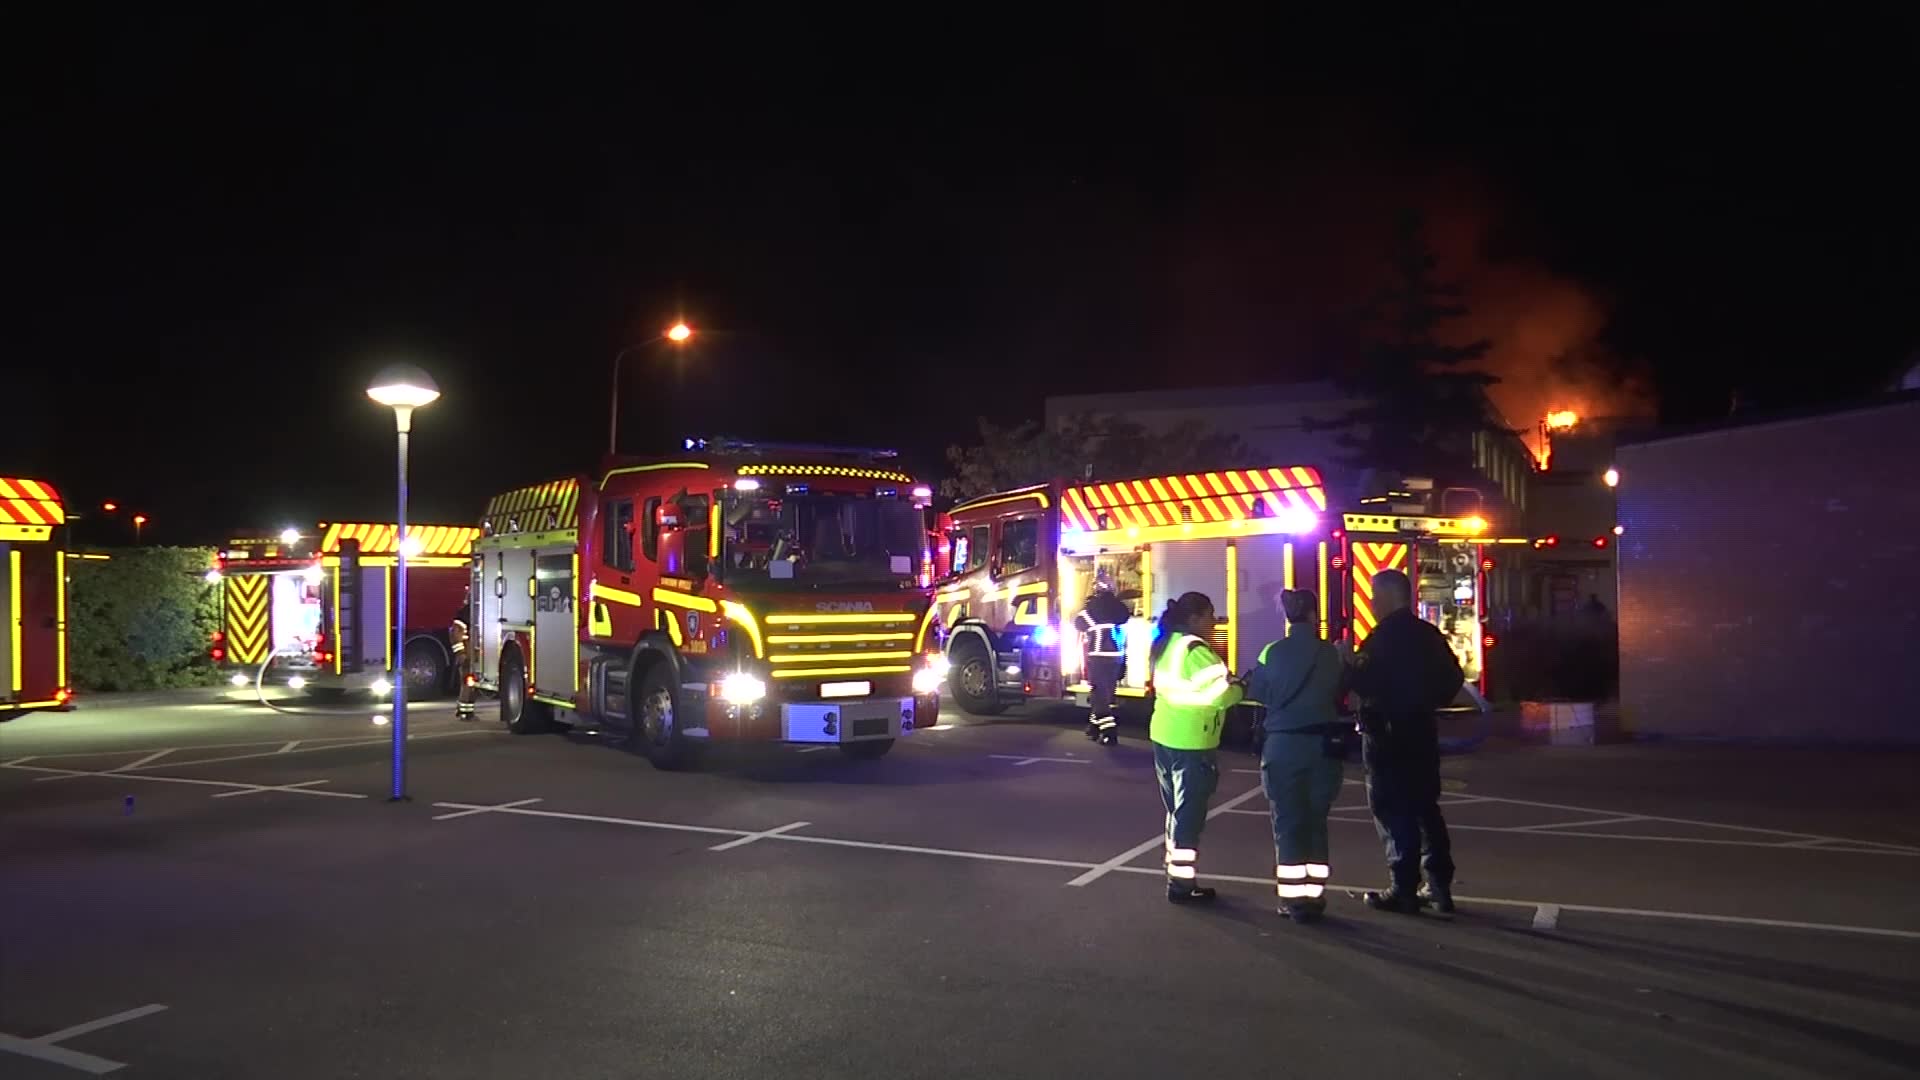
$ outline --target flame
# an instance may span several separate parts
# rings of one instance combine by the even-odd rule
[[[1579,422],[1580,417],[1577,412],[1570,410],[1550,411],[1545,417],[1545,423],[1548,429],[1554,431],[1571,429]]]

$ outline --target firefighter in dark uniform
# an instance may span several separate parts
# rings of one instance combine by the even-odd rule
[[[471,590],[469,586],[460,616],[454,620],[450,633],[458,683],[458,694],[456,706],[456,717],[461,720],[473,720],[476,714],[476,689],[472,680],[469,644],[472,609]]]
[[[1446,824],[1438,804],[1440,788],[1436,711],[1450,703],[1464,683],[1463,670],[1439,630],[1412,612],[1410,580],[1401,571],[1389,570],[1375,574],[1371,581],[1377,625],[1355,658],[1349,686],[1361,699],[1361,723],[1369,805],[1386,854],[1392,881],[1389,890],[1365,893],[1365,902],[1375,909],[1413,915],[1429,903],[1439,914],[1453,913],[1451,889],[1455,869]]]
[[[1114,707],[1114,696],[1125,663],[1120,630],[1133,614],[1130,607],[1116,595],[1113,582],[1104,571],[1096,576],[1093,593],[1075,620],[1081,636],[1090,692],[1090,712],[1086,735],[1104,745],[1117,745],[1117,723]]]

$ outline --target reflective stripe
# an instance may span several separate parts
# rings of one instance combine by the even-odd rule
[[[1320,895],[1321,886],[1304,884],[1278,884],[1277,892],[1279,899],[1296,899],[1309,898]]]
[[[1330,869],[1327,864],[1307,863],[1306,868],[1307,877],[1324,881],[1330,877]]]
[[[1310,899],[1317,899],[1323,897],[1325,886],[1319,883],[1310,883],[1300,887],[1307,891],[1302,895]]]
[[[1284,881],[1293,881],[1304,880],[1308,875],[1308,868],[1304,865],[1293,864],[1289,865],[1278,865],[1277,870],[1277,877]]]
[[[1103,729],[1117,727],[1117,721],[1114,717],[1108,716],[1094,718],[1092,722],[1097,727]]]
[[[1167,874],[1170,878],[1191,879],[1197,876],[1196,868],[1189,864],[1169,864],[1166,869]]]
[[[1190,863],[1197,860],[1197,849],[1173,847],[1169,845],[1166,850],[1168,861]]]

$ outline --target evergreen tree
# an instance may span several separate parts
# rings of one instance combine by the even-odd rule
[[[1395,235],[1391,283],[1374,297],[1364,312],[1365,340],[1355,363],[1336,373],[1334,383],[1362,403],[1341,416],[1312,425],[1315,429],[1337,431],[1346,465],[1397,475],[1455,472],[1471,465],[1472,434],[1490,428],[1505,430],[1496,421],[1485,390],[1499,380],[1476,367],[1491,348],[1485,339],[1458,346],[1442,341],[1442,327],[1467,313],[1461,287],[1438,279],[1436,259],[1426,241],[1423,218],[1415,211],[1401,215]]]

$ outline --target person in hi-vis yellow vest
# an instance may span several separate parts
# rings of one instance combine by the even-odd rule
[[[1244,691],[1206,641],[1217,621],[1211,598],[1191,591],[1171,601],[1159,620],[1157,636],[1150,652],[1154,699],[1150,730],[1156,772],[1166,812],[1166,865],[1168,901],[1179,903],[1210,901],[1215,890],[1197,885],[1198,842],[1206,820],[1208,801],[1218,784],[1217,753],[1225,710],[1242,699]]]

